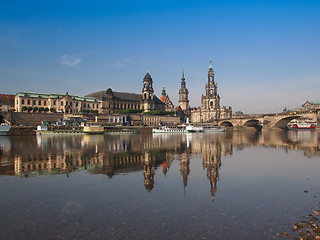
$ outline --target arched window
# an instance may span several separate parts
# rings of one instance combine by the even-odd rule
[[[147,95],[148,94],[144,93],[144,99],[147,99]]]
[[[213,102],[211,101],[210,103],[210,107],[213,107]]]

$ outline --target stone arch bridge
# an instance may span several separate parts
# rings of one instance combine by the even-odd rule
[[[316,111],[300,111],[298,112],[289,112],[274,114],[255,114],[251,115],[235,116],[230,119],[223,119],[214,123],[220,126],[231,127],[250,127],[260,129],[261,126],[269,128],[274,128],[287,129],[287,125],[291,120],[296,119],[303,118],[307,118],[317,123],[320,114]]]

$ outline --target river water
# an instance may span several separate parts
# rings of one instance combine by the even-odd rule
[[[283,239],[282,232],[292,234],[291,227],[319,205],[320,176],[319,172],[320,166],[319,133],[315,131],[268,131],[258,132],[243,132],[176,134],[138,134],[58,136],[50,135],[22,137],[0,137],[0,160],[1,164],[0,187],[0,239]]]

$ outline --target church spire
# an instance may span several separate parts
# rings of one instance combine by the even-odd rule
[[[182,79],[180,80],[185,80],[184,75],[184,67],[182,67]]]
[[[213,70],[213,68],[211,58],[210,59],[209,71],[212,70]]]

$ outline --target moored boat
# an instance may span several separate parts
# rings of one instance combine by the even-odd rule
[[[306,120],[297,120],[299,121],[294,121],[287,124],[288,129],[291,130],[311,130],[316,128],[317,124],[318,123]]]
[[[0,124],[0,136],[7,135],[11,128],[11,126],[10,122],[6,121],[8,120],[3,119],[4,121],[4,122]]]
[[[204,126],[203,128],[205,132],[225,132],[226,130],[226,128],[217,126]]]
[[[186,131],[189,132],[204,132],[204,128],[200,126],[188,125],[186,127]]]
[[[154,133],[184,133],[186,132],[186,128],[183,126],[175,126],[173,127],[163,126],[159,128],[153,128],[152,131]]]
[[[49,124],[46,120],[42,120],[44,121],[41,121],[41,125],[38,125],[36,130],[36,134],[38,135],[47,134],[83,134],[83,131],[80,129],[70,129],[62,128],[60,129],[53,125],[49,125]],[[50,130],[49,128],[50,126]]]

